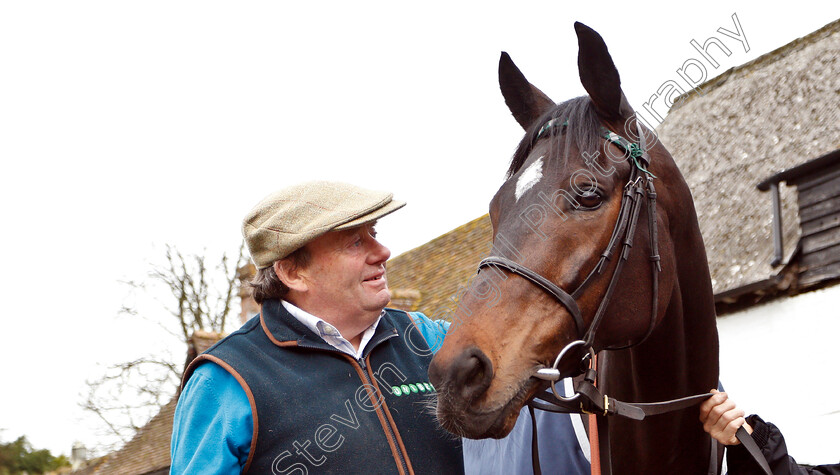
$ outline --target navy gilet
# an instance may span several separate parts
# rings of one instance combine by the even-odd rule
[[[272,474],[341,473],[418,474],[464,473],[461,443],[438,425],[428,405],[433,393],[427,373],[432,356],[427,343],[405,312],[387,308],[360,360],[332,347],[288,313],[279,300],[266,300],[262,306],[262,313],[195,359],[185,373],[184,383],[198,364],[211,360],[223,367],[239,381],[248,396],[254,422],[254,434],[244,472]]]

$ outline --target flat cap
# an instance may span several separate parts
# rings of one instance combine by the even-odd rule
[[[330,231],[346,229],[373,221],[404,206],[404,202],[393,200],[393,193],[368,190],[342,182],[313,181],[296,185],[271,194],[258,203],[247,215],[243,222],[242,232],[252,259],[258,269],[268,268],[276,261],[282,259],[312,240]]]

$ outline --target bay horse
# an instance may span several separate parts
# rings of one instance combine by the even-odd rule
[[[492,257],[484,261],[458,303],[451,328],[430,366],[429,377],[437,392],[437,415],[444,429],[467,438],[502,438],[512,430],[522,406],[549,386],[539,373],[554,371],[564,377],[580,373],[579,362],[589,350],[598,353],[598,389],[620,401],[649,402],[675,399],[708,391],[718,385],[718,343],[712,287],[704,245],[690,191],[669,152],[637,118],[621,90],[619,74],[600,34],[582,24],[574,23],[579,45],[578,67],[580,79],[588,95],[557,104],[529,82],[504,52],[499,67],[500,88],[511,113],[526,132],[514,154],[507,176],[488,206],[493,229]],[[613,473],[707,473],[712,442],[699,423],[697,406],[639,420],[612,418],[608,451]],[[562,348],[575,358],[558,357]]]

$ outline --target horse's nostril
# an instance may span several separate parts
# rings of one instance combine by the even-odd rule
[[[489,359],[482,351],[474,347],[465,351],[453,362],[452,381],[460,390],[461,395],[464,399],[469,400],[474,398],[485,392],[490,385],[493,375],[493,369],[492,364]]]
[[[456,380],[461,382],[464,386],[470,386],[474,385],[474,382],[479,382],[484,371],[481,360],[476,357],[469,357],[465,360],[462,360],[456,370],[458,373],[456,376]]]

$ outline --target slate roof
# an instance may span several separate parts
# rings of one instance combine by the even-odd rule
[[[808,35],[723,74],[701,86],[704,94],[688,93],[681,104],[672,108],[657,131],[662,142],[672,154],[691,188],[707,250],[715,293],[718,294],[766,280],[780,271],[770,266],[773,256],[771,196],[756,189],[759,182],[770,176],[821,156],[840,148],[840,19]],[[783,227],[786,259],[794,252],[799,236],[796,196],[795,189],[782,186]]]
[[[169,451],[174,413],[177,402],[177,396],[162,408],[160,412],[138,431],[134,438],[118,451],[110,455],[105,464],[94,473],[98,475],[136,474],[136,475],[156,473],[162,470],[168,471],[171,463]]]
[[[388,284],[394,294],[391,306],[408,310],[419,310],[431,316],[441,318],[455,307],[454,299],[460,287],[464,286],[476,272],[478,262],[490,252],[492,232],[489,216],[485,215],[469,222],[419,247],[391,259],[387,263]],[[408,303],[398,297],[412,291],[412,297]]]

